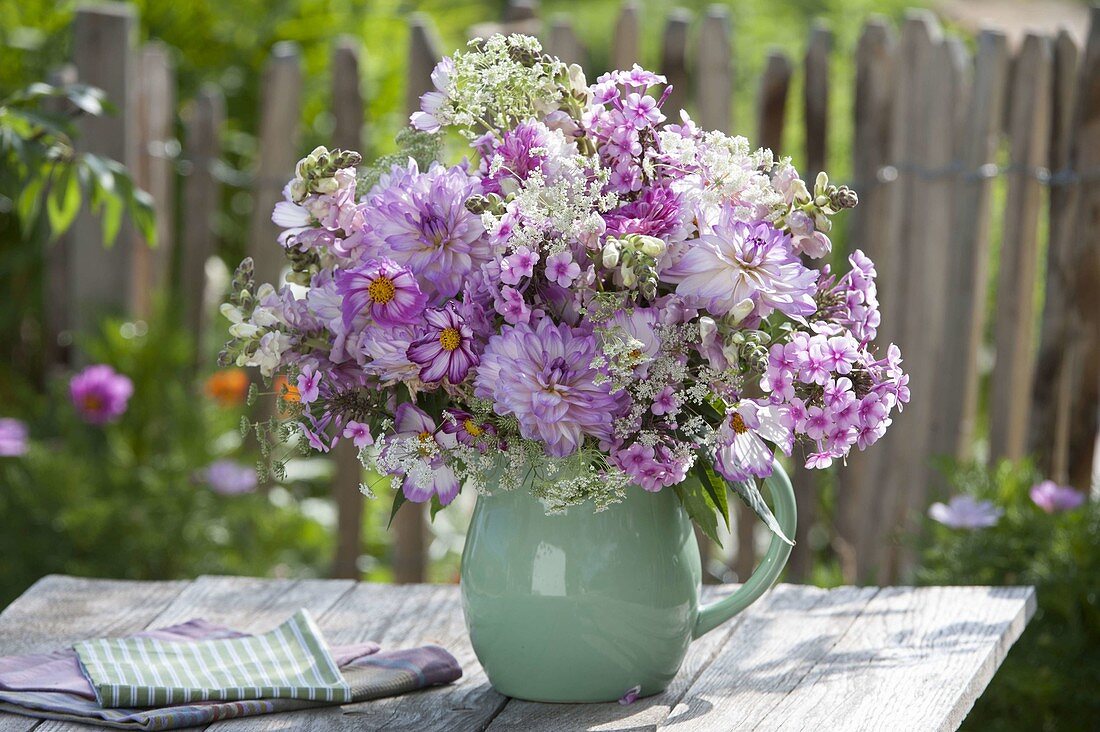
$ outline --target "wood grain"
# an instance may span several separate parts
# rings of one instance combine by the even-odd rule
[[[818,20],[812,25],[804,60],[803,106],[804,112],[806,151],[806,165],[801,171],[808,182],[813,180],[817,173],[827,169],[829,83],[829,57],[833,41],[832,32],[824,21]]]
[[[1012,169],[1007,176],[1004,231],[1000,255],[994,330],[995,363],[990,386],[990,459],[1021,459],[1025,454],[1031,402],[1029,398],[1034,366],[1035,297],[1039,255],[1038,227],[1043,187],[1034,172],[1047,164],[1050,139],[1051,111],[1052,52],[1049,39],[1029,33],[1017,57],[1009,104],[1009,158]]]
[[[557,57],[568,64],[578,64],[585,68],[587,64],[588,53],[575,31],[571,20],[566,16],[556,16],[550,23],[544,48],[549,54]]]
[[[881,589],[862,610],[844,635],[754,729],[760,730],[817,729],[927,730],[956,729],[1036,609],[1032,588],[915,588],[894,587]]]

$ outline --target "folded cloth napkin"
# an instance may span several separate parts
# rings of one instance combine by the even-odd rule
[[[75,644],[74,648],[101,706],[109,708],[162,706],[197,701],[217,700],[226,701],[271,698],[284,698],[341,703],[350,701],[351,691],[327,650],[319,630],[304,608],[275,629],[262,635],[203,640],[187,644],[146,637],[96,639]]]
[[[52,652],[0,658],[0,710],[41,718],[60,719],[123,729],[144,730],[162,730],[208,724],[223,719],[322,707],[336,702],[291,699],[270,699],[231,701],[197,701],[180,705],[146,709],[109,709],[99,704],[92,686],[82,672],[76,651],[65,649]],[[462,673],[457,661],[445,649],[432,645],[397,651],[381,651],[376,643],[332,647],[330,654],[350,689],[350,702],[360,702],[456,681]],[[187,644],[207,640],[248,637],[242,633],[200,620],[193,620],[182,624],[130,636]]]

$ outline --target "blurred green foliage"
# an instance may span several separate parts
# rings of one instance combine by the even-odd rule
[[[1048,516],[1031,501],[1027,491],[1041,478],[1029,465],[1002,464],[993,469],[965,464],[948,470],[951,483],[962,492],[992,501],[1006,511],[996,527],[976,531],[954,530],[931,522],[918,581],[930,585],[1035,585],[1039,609],[966,720],[963,729],[987,731],[1014,730],[1093,730],[1100,715],[1100,551],[1100,503],[1090,500],[1082,508]]]
[[[110,364],[133,380],[134,394],[122,419],[103,428],[81,422],[70,403],[65,374],[50,380],[46,397],[26,401],[19,415],[31,424],[32,449],[22,457],[0,458],[0,608],[44,574],[60,572],[85,576],[148,579],[190,577],[205,573],[310,575],[325,571],[334,542],[328,527],[312,517],[309,484],[291,484],[272,492],[225,496],[214,493],[201,477],[201,470],[217,457],[234,456],[250,465],[249,452],[240,450],[240,408],[219,404],[203,396],[201,383],[193,379],[194,354],[187,339],[172,328],[107,320],[101,335],[84,345],[92,362]]]

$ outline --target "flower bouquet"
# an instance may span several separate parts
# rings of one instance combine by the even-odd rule
[[[719,517],[728,522],[727,484],[776,532],[783,533],[756,486],[776,470],[775,450],[819,469],[878,440],[909,396],[898,348],[873,345],[879,320],[872,261],[855,250],[843,275],[806,264],[830,254],[830,216],[857,204],[856,194],[820,173],[810,189],[789,161],[736,136],[699,129],[684,111],[669,120],[665,78],[640,68],[604,74],[589,85],[581,69],[545,55],[535,38],[515,35],[478,40],[438,64],[410,128],[397,137],[401,152],[365,167],[358,153],[318,148],[300,162],[273,215],[290,268],[286,286],[254,285],[250,260],[242,263],[223,311],[234,324],[222,360],[290,377],[282,392],[289,419],[258,428],[275,439],[301,433],[301,443],[325,452],[341,439],[353,441],[369,469],[392,477],[396,500],[447,505],[464,486],[487,496],[521,493],[544,514],[608,513],[647,494],[662,495],[662,511],[687,514],[713,536]],[[472,157],[452,166],[440,161],[445,141],[466,143]]]

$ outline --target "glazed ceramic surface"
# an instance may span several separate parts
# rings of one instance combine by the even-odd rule
[[[493,686],[504,695],[537,701],[590,702],[616,700],[637,684],[643,696],[661,692],[676,675],[690,642],[748,606],[775,582],[791,549],[775,536],[760,567],[741,589],[713,605],[699,607],[700,557],[692,526],[673,489],[650,494],[635,486],[624,501],[598,514],[589,506],[572,507],[563,515],[546,516],[543,505],[523,489],[479,497],[464,548],[461,576],[464,611],[473,647]],[[794,536],[795,508],[790,482],[777,464],[777,473],[767,480],[777,517],[788,536]]]

